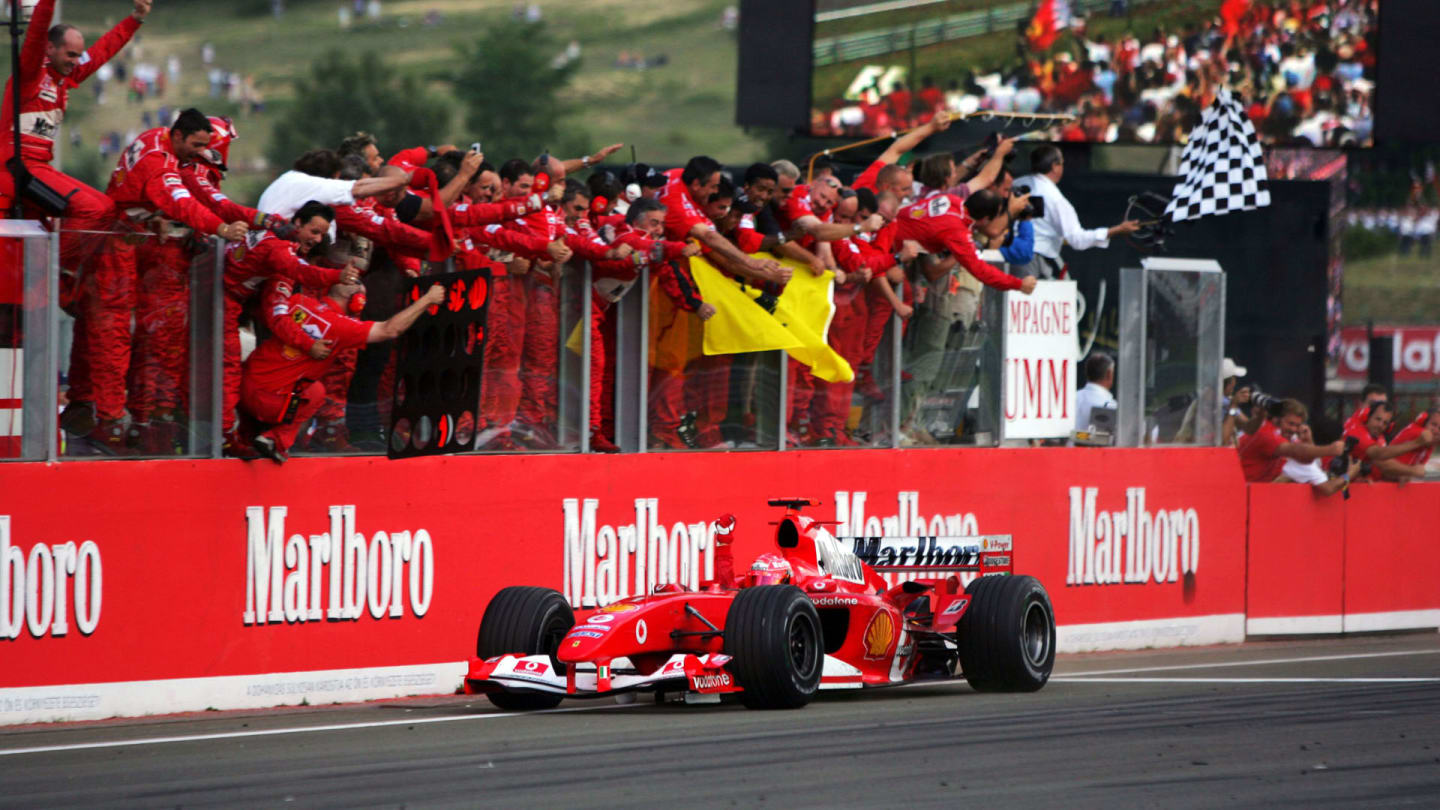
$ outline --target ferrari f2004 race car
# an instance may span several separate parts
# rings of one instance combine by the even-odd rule
[[[553,708],[563,699],[619,695],[638,691],[687,697],[733,693],[749,708],[773,709],[802,707],[821,689],[881,687],[921,680],[965,679],[978,691],[1036,691],[1046,684],[1054,663],[1055,621],[1049,596],[1036,578],[1013,575],[1010,536],[839,539],[800,510],[816,501],[782,498],[768,503],[785,509],[774,535],[775,552],[763,553],[740,577],[722,576],[693,590],[674,584],[658,585],[653,592],[582,612],[580,620],[560,592],[538,587],[508,587],[496,593],[484,613],[463,689],[509,711]],[[977,575],[963,588],[959,574]]]

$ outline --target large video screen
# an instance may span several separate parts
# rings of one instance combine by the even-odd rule
[[[1339,147],[1372,146],[1380,0],[842,0],[816,0],[810,131],[817,136],[867,137],[920,125],[942,108],[960,116],[986,112],[1066,114],[1074,119],[1049,124],[1045,134],[1050,140],[1107,143],[1174,143],[1184,138],[1222,83],[1241,97],[1263,141],[1272,145]],[[1020,120],[1025,129],[1045,129],[1048,122]]]

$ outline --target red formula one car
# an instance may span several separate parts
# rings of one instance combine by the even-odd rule
[[[1055,620],[1048,594],[1036,578],[1012,575],[1012,550],[1009,536],[836,539],[821,523],[799,513],[809,499],[770,500],[769,504],[786,508],[773,537],[777,553],[762,553],[734,583],[713,581],[694,591],[669,583],[650,593],[586,611],[579,621],[561,593],[538,587],[507,587],[496,594],[485,611],[464,688],[506,710],[550,709],[566,697],[595,697],[643,691],[701,701],[731,692],[750,708],[797,708],[809,702],[818,689],[880,687],[922,680],[964,679],[980,691],[1036,691],[1048,681],[1054,662]],[[962,588],[960,572],[979,574]]]

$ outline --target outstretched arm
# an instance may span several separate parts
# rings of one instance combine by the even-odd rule
[[[366,343],[376,343],[396,339],[411,327],[426,308],[443,303],[445,296],[445,286],[438,284],[433,284],[424,295],[401,311],[383,322],[373,322]]]
[[[895,164],[905,154],[913,150],[933,134],[948,129],[950,122],[949,115],[943,111],[935,115],[931,121],[895,139],[889,147],[883,152],[878,160],[887,165]]]

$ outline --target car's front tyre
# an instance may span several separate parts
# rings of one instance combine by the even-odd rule
[[[476,653],[482,659],[505,654],[549,655],[554,670],[564,675],[565,669],[556,656],[561,641],[575,623],[573,610],[561,594],[551,589],[529,586],[511,586],[500,590],[487,606],[478,631]],[[486,694],[490,702],[501,709],[515,711],[555,708],[564,696],[548,693],[492,692]]]
[[[747,707],[757,709],[787,709],[803,707],[812,699],[818,689],[823,667],[823,641],[818,614],[811,599],[792,585],[753,586],[739,591],[729,609],[726,621],[723,650],[734,659],[726,666],[742,687],[741,700]]]

